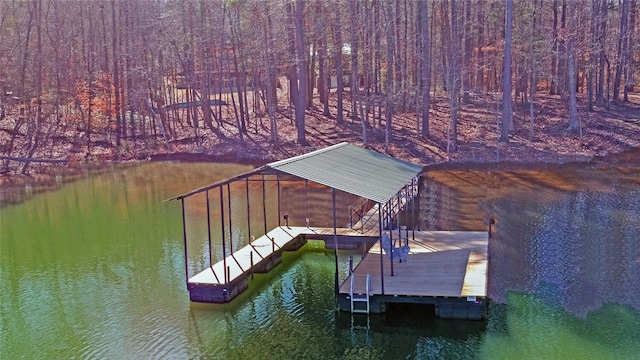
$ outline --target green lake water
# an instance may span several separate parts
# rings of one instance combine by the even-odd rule
[[[334,252],[313,240],[298,251],[284,254],[283,263],[269,273],[256,276],[247,291],[227,305],[190,303],[186,290],[180,202],[163,200],[250,169],[242,165],[152,163],[116,168],[62,186],[58,190],[35,195],[23,203],[0,208],[0,359],[449,359],[637,359],[640,349],[640,168],[592,168],[585,166],[537,170],[487,171],[432,170],[423,177],[420,202],[420,227],[425,230],[486,230],[489,218],[495,218],[490,243],[489,295],[493,299],[485,322],[434,319],[432,309],[407,305],[391,307],[387,313],[363,318],[333,311]],[[269,228],[277,224],[277,211],[271,206],[264,221],[260,183],[250,183],[250,225],[247,221],[245,183],[232,187],[232,213],[230,244],[236,248],[246,243],[249,231],[259,237],[265,222]],[[330,190],[297,184],[283,184],[281,212],[290,214],[293,225],[302,224],[307,216],[314,225],[330,225]],[[202,197],[186,201],[190,275],[208,265],[206,210]],[[219,260],[221,224],[212,223],[214,246],[212,261]],[[359,252],[339,251],[340,277],[347,272],[349,255],[358,258]],[[219,195],[210,193],[212,220],[219,215]],[[276,186],[270,182],[265,188],[267,203],[276,203]],[[342,212],[355,200],[342,193],[338,198]],[[348,215],[339,217],[340,224],[348,223]]]

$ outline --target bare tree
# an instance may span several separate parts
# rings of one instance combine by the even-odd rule
[[[428,3],[424,2],[419,3],[420,8],[422,51],[422,65],[421,72],[422,76],[421,80],[422,94],[422,118],[420,135],[429,137],[429,119],[430,97],[431,73],[430,69],[431,57],[430,47],[431,48],[429,32],[428,11]]]
[[[264,7],[263,11],[265,15],[264,30],[264,56],[266,84],[267,110],[270,123],[270,139],[271,143],[277,146],[279,142],[277,134],[276,107],[277,109],[276,84],[276,71],[272,53],[273,51],[273,28],[271,16],[271,8],[268,1],[262,3]]]
[[[624,0],[621,7],[620,24],[620,31],[617,46],[617,52],[614,82],[613,89],[613,100],[618,102],[620,95],[620,88],[623,77],[623,69],[627,70],[628,58],[629,30],[628,26],[631,1],[629,0]]]
[[[358,17],[356,8],[358,3],[356,0],[349,0],[349,12],[351,20],[349,28],[350,32],[351,52],[351,82],[352,114],[353,118],[357,120],[358,118],[358,109],[357,104],[360,104],[360,112],[361,114],[360,119],[362,131],[362,137],[363,145],[367,145],[368,141],[367,136],[367,130],[368,124],[362,108],[362,102],[360,98],[359,85],[359,75],[358,58],[359,42],[356,30],[357,25],[355,21]]]
[[[297,142],[301,145],[309,145],[305,137],[305,111],[307,91],[308,67],[307,61],[308,53],[308,48],[305,43],[303,21],[305,0],[296,0],[295,9],[295,39],[297,50],[298,76],[297,76],[299,83],[298,100],[295,105],[296,122],[297,130]]]
[[[511,49],[512,27],[513,0],[505,0],[506,7],[505,24],[505,46],[503,68],[503,104],[501,132],[500,137],[500,141],[507,142],[509,141],[509,133],[513,128],[512,107],[511,88],[512,90],[511,79]]]
[[[576,26],[575,1],[569,1],[569,22],[570,24],[569,29],[568,60],[569,88],[569,108],[570,112],[569,117],[569,130],[573,130],[578,129],[579,125],[577,113],[576,88],[576,79],[575,48]]]
[[[341,18],[340,12],[334,12],[333,34],[334,38],[334,59],[336,70],[337,102],[337,109],[336,120],[337,124],[342,124],[344,120],[343,108],[344,96],[343,65],[342,60],[343,50],[344,44],[342,39]]]

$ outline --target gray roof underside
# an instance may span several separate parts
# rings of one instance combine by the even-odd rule
[[[168,200],[184,198],[206,190],[255,175],[269,173],[275,171],[288,174],[365,198],[382,204],[389,200],[422,171],[423,167],[343,142],[339,144],[291,158],[270,163],[254,170],[214,184],[175,197]]]
[[[352,194],[381,203],[388,201],[401,189],[422,171],[422,166],[417,165],[390,157],[376,152],[345,143],[340,144],[288,159],[267,164],[267,167]]]

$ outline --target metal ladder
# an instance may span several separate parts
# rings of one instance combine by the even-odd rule
[[[370,300],[371,278],[369,273],[366,274],[365,294],[354,294],[354,287],[356,274],[352,273],[351,276],[350,291],[351,309],[351,313],[362,313],[369,314],[370,310]],[[357,303],[365,304],[364,310],[362,307],[354,305]]]

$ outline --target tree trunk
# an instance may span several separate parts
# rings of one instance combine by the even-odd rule
[[[306,103],[308,71],[307,48],[304,37],[303,19],[305,0],[297,0],[295,6],[295,37],[297,49],[297,58],[300,65],[298,68],[298,74],[299,88],[297,93],[298,97],[298,100],[295,104],[295,112],[297,131],[297,144],[307,146],[308,144],[305,137],[305,109]]]
[[[389,146],[392,139],[392,126],[393,104],[392,94],[394,83],[393,73],[394,65],[394,58],[393,50],[395,45],[394,42],[394,37],[392,31],[393,21],[393,10],[391,6],[391,0],[385,0],[386,13],[385,26],[385,32],[387,43],[387,68],[385,89],[386,95],[385,110],[385,152],[389,153]]]
[[[353,119],[358,120],[358,110],[357,103],[359,103],[362,109],[362,102],[359,93],[359,82],[358,53],[359,42],[356,34],[355,21],[358,17],[356,6],[358,5],[357,0],[349,0],[349,13],[352,20],[349,27],[350,31],[351,45],[351,91],[352,105]],[[367,136],[367,123],[364,114],[361,114],[360,118],[362,134],[363,145],[367,145],[368,141]]]
[[[630,7],[631,11],[629,17],[629,24],[628,28],[629,30],[627,38],[628,43],[627,56],[627,61],[625,70],[624,89],[624,101],[629,101],[628,97],[628,93],[633,91],[634,83],[635,70],[634,53],[637,42],[635,35],[636,19],[637,5],[636,0],[626,0],[631,2]]]
[[[628,23],[630,0],[623,0],[620,23],[620,31],[617,46],[617,57],[614,81],[613,90],[613,101],[618,101],[619,99],[621,82],[622,81],[623,69],[626,69],[627,65]]]
[[[476,65],[477,69],[476,78],[476,91],[484,92],[484,53],[483,49],[484,45],[484,22],[485,22],[483,9],[484,5],[484,0],[478,0],[477,7],[477,63]]]
[[[295,38],[296,34],[295,33],[294,17],[293,2],[296,0],[286,0],[285,7],[286,29],[288,49],[288,55],[291,60],[297,59]],[[298,78],[297,61],[290,61],[288,68],[289,92],[289,103],[294,105],[294,108],[297,108],[298,94]]]
[[[337,105],[336,124],[343,124],[344,120],[343,108],[344,94],[343,68],[342,57],[342,50],[343,46],[341,24],[341,15],[339,12],[335,12],[335,20],[333,32],[335,40],[334,45],[337,82]]]
[[[600,107],[605,106],[605,67],[607,63],[606,54],[606,36],[607,14],[607,0],[602,0],[601,2],[599,14],[599,47],[600,51],[599,56],[599,69],[598,84],[596,94],[596,104]]]
[[[575,1],[569,1],[569,24],[570,22],[569,30],[570,32],[568,42],[568,63],[569,85],[569,103],[570,107],[569,123],[568,130],[574,130],[579,128],[579,123],[577,114],[576,87],[576,78],[575,49],[576,17],[575,10]]]
[[[265,61],[266,83],[267,110],[270,122],[270,140],[273,145],[277,147],[279,144],[277,133],[276,108],[277,110],[276,75],[275,65],[271,54],[271,50],[273,47],[273,35],[271,15],[271,9],[268,1],[263,2],[265,17],[266,17],[264,33],[264,57]]]
[[[597,26],[599,7],[599,0],[592,0],[591,4],[592,10],[590,24],[590,37],[589,60],[587,75],[587,108],[589,112],[594,112],[594,79],[595,69],[597,66],[597,32],[598,26]]]
[[[327,69],[328,58],[327,53],[328,55],[327,47],[328,45],[326,33],[326,24],[323,17],[321,24],[320,39],[321,42],[319,50],[319,79],[320,83],[318,86],[320,99],[323,104],[323,115],[330,118],[331,116],[329,105],[330,83],[328,80],[329,72]],[[317,7],[322,10],[321,2],[317,2]],[[320,13],[324,15],[324,12]]]
[[[472,73],[471,68],[471,61],[473,49],[471,30],[471,0],[466,0],[465,5],[464,41],[464,50],[462,82],[463,88],[463,103],[466,104],[470,103],[470,93]]]
[[[511,85],[511,50],[512,16],[513,0],[506,0],[505,31],[505,50],[503,66],[503,108],[500,141],[505,142],[509,142],[509,132],[513,129],[512,110]]]
[[[557,79],[558,57],[558,46],[559,42],[558,37],[558,0],[553,0],[553,28],[552,32],[553,42],[553,52],[551,58],[551,78],[549,90],[550,95],[555,95],[557,92]]]
[[[113,70],[112,68],[113,73],[115,97],[115,102],[114,106],[116,117],[116,146],[121,146],[122,126],[122,119],[120,115],[120,105],[121,107],[120,98],[120,75],[118,59],[119,55],[118,48],[118,42],[116,22],[117,17],[116,14],[116,0],[111,0],[112,20],[112,34]]]
[[[422,76],[421,80],[422,98],[422,115],[421,130],[420,134],[423,136],[429,137],[429,124],[430,92],[431,75],[430,71],[431,55],[430,50],[431,46],[430,42],[428,18],[428,8],[429,4],[426,2],[419,2],[420,9],[421,25],[422,53],[422,70],[421,74]]]
[[[534,106],[536,87],[536,55],[535,51],[534,40],[537,36],[536,27],[536,13],[537,9],[535,3],[534,5],[532,17],[532,24],[530,40],[529,39],[531,61],[530,66],[530,79],[529,104],[530,126],[529,137],[532,142],[534,139]]]

